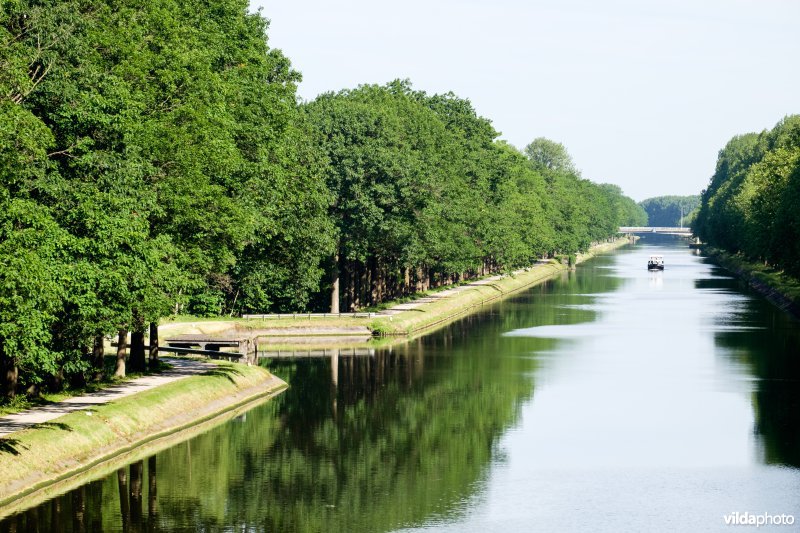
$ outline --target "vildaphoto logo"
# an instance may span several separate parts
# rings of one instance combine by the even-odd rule
[[[758,514],[754,514],[747,512],[733,512],[723,517],[726,525],[746,525],[759,527],[769,525],[793,525],[795,520],[793,515],[785,514],[781,514],[771,515],[767,513]]]

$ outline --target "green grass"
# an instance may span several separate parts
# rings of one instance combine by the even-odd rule
[[[223,322],[238,318],[227,315],[215,316],[210,317],[185,314],[180,314],[178,315],[171,315],[161,319],[160,324],[161,325],[177,322],[179,323],[184,322]]]
[[[396,315],[378,319],[371,324],[372,328],[384,335],[412,335],[422,330],[445,323],[474,307],[482,305],[506,296],[514,292],[544,281],[563,271],[566,267],[555,261],[544,264],[539,264],[519,274],[506,276],[489,284],[473,286],[450,298],[446,298],[426,304],[416,309],[405,311]]]
[[[103,405],[66,415],[38,427],[17,432],[0,440],[0,505],[14,496],[39,484],[51,482],[147,441],[155,436],[160,436],[214,414],[214,402],[226,400],[236,393],[264,384],[272,377],[265,368],[214,360],[215,368],[203,374],[189,377]],[[219,411],[227,408],[223,401],[215,410]]]
[[[303,317],[275,319],[247,319],[222,317],[215,319],[196,319],[197,322],[229,322],[232,328],[239,328],[247,330],[285,329],[287,334],[301,334],[302,330],[297,328],[327,328],[364,327],[377,336],[402,335],[412,335],[426,328],[441,324],[471,308],[549,278],[555,271],[567,268],[558,261],[551,261],[546,264],[537,264],[520,276],[523,280],[519,281],[513,276],[505,276],[500,281],[484,287],[475,287],[452,298],[448,298],[438,302],[427,303],[412,311],[406,311],[391,317],[385,316],[366,318],[340,317],[318,318]],[[360,310],[360,312],[375,312],[387,309],[396,305],[413,301],[458,286],[472,283],[477,280],[469,280],[420,292]],[[606,253],[629,243],[628,238],[620,238],[611,242],[607,242],[594,246],[586,253],[576,255],[573,262],[580,263],[589,259],[600,253]],[[539,274],[543,269],[549,273],[543,278]],[[168,323],[183,324],[177,318]],[[193,324],[185,321],[186,328],[191,328]],[[180,329],[176,328],[172,334],[180,334]],[[194,321],[192,317],[182,317]],[[564,263],[569,263],[565,257]]]
[[[111,385],[135,379],[142,376],[156,374],[173,367],[159,358],[159,367],[154,371],[148,371],[140,373],[128,373],[125,377],[119,378],[114,376],[116,361],[116,354],[112,355],[107,353],[104,357],[104,368],[103,379],[99,381],[92,381],[78,387],[71,386],[66,382],[61,390],[57,391],[42,390],[37,396],[30,396],[23,394],[17,395],[12,399],[0,398],[0,416],[12,414],[36,407],[51,405],[69,398],[92,392],[96,392]]]
[[[766,286],[790,301],[795,305],[800,305],[800,280],[791,276],[780,270],[762,263],[751,261],[740,255],[731,254],[714,248],[706,247],[703,251],[709,257],[723,267],[735,273],[751,283],[754,281]]]

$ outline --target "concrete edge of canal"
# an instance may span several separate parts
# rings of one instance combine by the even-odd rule
[[[478,307],[500,300],[520,291],[527,289],[549,280],[568,269],[568,265],[553,260],[517,271],[510,275],[497,276],[489,283],[481,283],[486,280],[456,288],[462,291],[450,297],[423,304],[415,309],[384,319],[377,326],[377,333],[388,336],[417,336],[431,331],[436,328],[441,327]],[[594,245],[588,252],[577,255],[576,262],[580,264],[602,253],[608,253],[631,243],[630,238],[622,237],[609,242]]]
[[[764,272],[765,268],[761,265],[730,254],[724,251],[710,247],[705,247],[702,252],[715,264],[726,270],[744,282],[751,288],[777,307],[800,321],[800,299],[795,296],[800,293],[800,282],[781,272]]]
[[[279,394],[289,386],[284,381],[260,367],[235,364],[231,372],[211,372],[190,377],[87,410],[68,414],[42,427],[20,431],[1,441],[0,462],[0,518],[30,507],[70,490],[91,480],[108,474],[127,464],[147,457],[234,418]]]
[[[193,437],[236,417],[282,392],[289,385],[262,368],[235,364],[229,367],[238,370],[197,375],[100,406],[92,410],[71,413],[41,427],[20,431],[0,442],[0,519],[67,492],[92,480],[109,474],[125,465],[145,458]],[[393,316],[399,336],[418,336],[443,326],[485,304],[492,303],[551,279],[567,270],[567,265],[551,260],[480,285],[467,287],[440,301],[424,303],[416,309]],[[627,237],[594,246],[588,253],[577,255],[576,262],[581,263],[599,254],[611,252],[629,243]]]
[[[381,337],[415,337],[441,327],[476,308],[548,280],[569,268],[566,264],[551,260],[516,271],[510,275],[498,275],[476,280],[464,285],[448,287],[426,298],[389,307],[386,313],[370,318],[318,318],[313,320],[305,315],[275,319],[238,319],[206,321],[194,320],[162,324],[159,330],[173,334],[196,334],[225,333],[234,331],[258,337],[261,344],[270,344],[269,339],[280,338],[277,343],[287,350],[293,347],[302,348],[308,343],[292,343],[290,338],[326,338],[321,342],[330,342],[331,338],[358,335]],[[585,253],[577,254],[575,262],[579,264],[599,254],[607,253],[631,243],[630,237],[620,237],[611,241],[594,245]]]

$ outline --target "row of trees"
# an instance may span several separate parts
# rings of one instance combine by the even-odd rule
[[[336,307],[355,308],[457,278],[526,265],[539,256],[580,251],[643,213],[614,186],[594,184],[579,177],[562,146],[539,138],[523,153],[500,141],[489,121],[478,116],[468,102],[451,94],[430,96],[400,82],[323,95],[308,104],[297,104],[296,87],[300,77],[281,52],[267,47],[267,20],[249,12],[247,0],[135,2],[131,0],[16,0],[0,5],[0,369],[6,394],[59,376],[80,380],[101,374],[103,336],[133,331],[132,366],[144,367],[143,339],[147,324],[174,313],[211,315]]]
[[[642,201],[639,205],[647,212],[649,226],[658,227],[668,227],[689,226],[696,215],[696,211],[700,205],[700,195],[678,196],[671,195],[649,198]]]
[[[733,253],[740,253],[749,258],[784,270],[794,277],[800,277],[800,114],[785,118],[769,131],[736,136],[720,151],[715,172],[707,189],[703,191],[701,208],[693,225],[694,232],[704,241]]]
[[[331,248],[333,226],[326,214],[331,198],[321,173],[325,163],[295,101],[298,76],[281,52],[267,48],[265,19],[248,13],[246,0],[140,2],[99,0],[17,1],[0,5],[0,364],[6,394],[61,374],[79,379],[102,371],[102,337],[118,331],[134,331],[133,367],[144,366],[142,340],[146,324],[174,312],[219,313],[225,300],[247,306],[305,306],[321,275],[320,256]]]
[[[598,185],[580,178],[564,146],[542,138],[536,139],[522,152],[501,141],[488,120],[478,116],[469,102],[450,93],[432,96],[412,89],[408,82],[396,81],[384,86],[368,86],[322,95],[304,107],[307,118],[319,134],[320,145],[329,162],[324,175],[334,199],[330,212],[335,228],[336,247],[332,267],[332,308],[353,309],[407,293],[487,273],[527,266],[542,256],[585,250],[591,243],[615,234],[620,224],[646,221],[644,212],[615,185]]]

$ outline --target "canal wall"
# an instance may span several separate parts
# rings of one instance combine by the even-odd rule
[[[502,276],[497,276],[451,289],[456,294],[446,295],[444,290],[441,295],[412,309],[374,320],[371,325],[374,334],[381,336],[411,336],[444,324],[476,308],[508,296],[519,291],[543,282],[568,269],[567,265],[551,260]]]
[[[702,251],[704,255],[721,267],[735,275],[746,283],[754,290],[763,296],[774,305],[800,320],[800,281],[787,275],[782,272],[773,270],[761,264],[748,261],[741,257],[730,254],[721,250],[710,247],[704,247]]]
[[[438,327],[477,307],[494,301],[547,280],[570,267],[565,257],[563,262],[554,260],[540,262],[530,267],[507,274],[472,281],[458,286],[446,287],[406,303],[396,305],[398,312],[391,312],[393,307],[390,302],[388,312],[371,318],[346,316],[338,317],[313,318],[304,316],[263,319],[242,319],[162,323],[159,329],[160,335],[167,331],[171,334],[224,332],[258,337],[258,345],[265,345],[279,343],[284,346],[299,344],[308,344],[307,339],[327,337],[327,343],[332,335],[351,336],[358,334],[377,337],[388,336],[413,336],[431,328]],[[579,264],[599,254],[610,252],[631,243],[630,237],[620,237],[593,245],[587,252],[575,255],[575,263]],[[292,342],[292,338],[298,339],[297,343]],[[400,311],[404,306],[410,309]]]
[[[509,274],[495,277],[480,281],[444,291],[454,293],[451,297],[437,298],[407,311],[372,322],[372,328],[376,334],[385,336],[398,335],[412,336],[447,323],[477,307],[499,300],[520,291],[542,283],[567,270],[570,266],[561,261],[549,260]],[[592,246],[586,253],[576,255],[576,263],[582,263],[602,253],[607,253],[631,243],[626,236]]]
[[[601,254],[608,253],[639,240],[639,237],[635,236],[630,237],[626,236],[622,237],[618,237],[602,243],[598,243],[592,246],[587,252],[577,254],[576,259],[577,264],[587,261]]]
[[[282,391],[288,385],[261,367],[221,362],[216,363],[208,372],[190,377],[87,410],[71,413],[32,429],[11,433],[0,441],[0,518],[65,492],[76,486],[191,437],[231,418]]]

